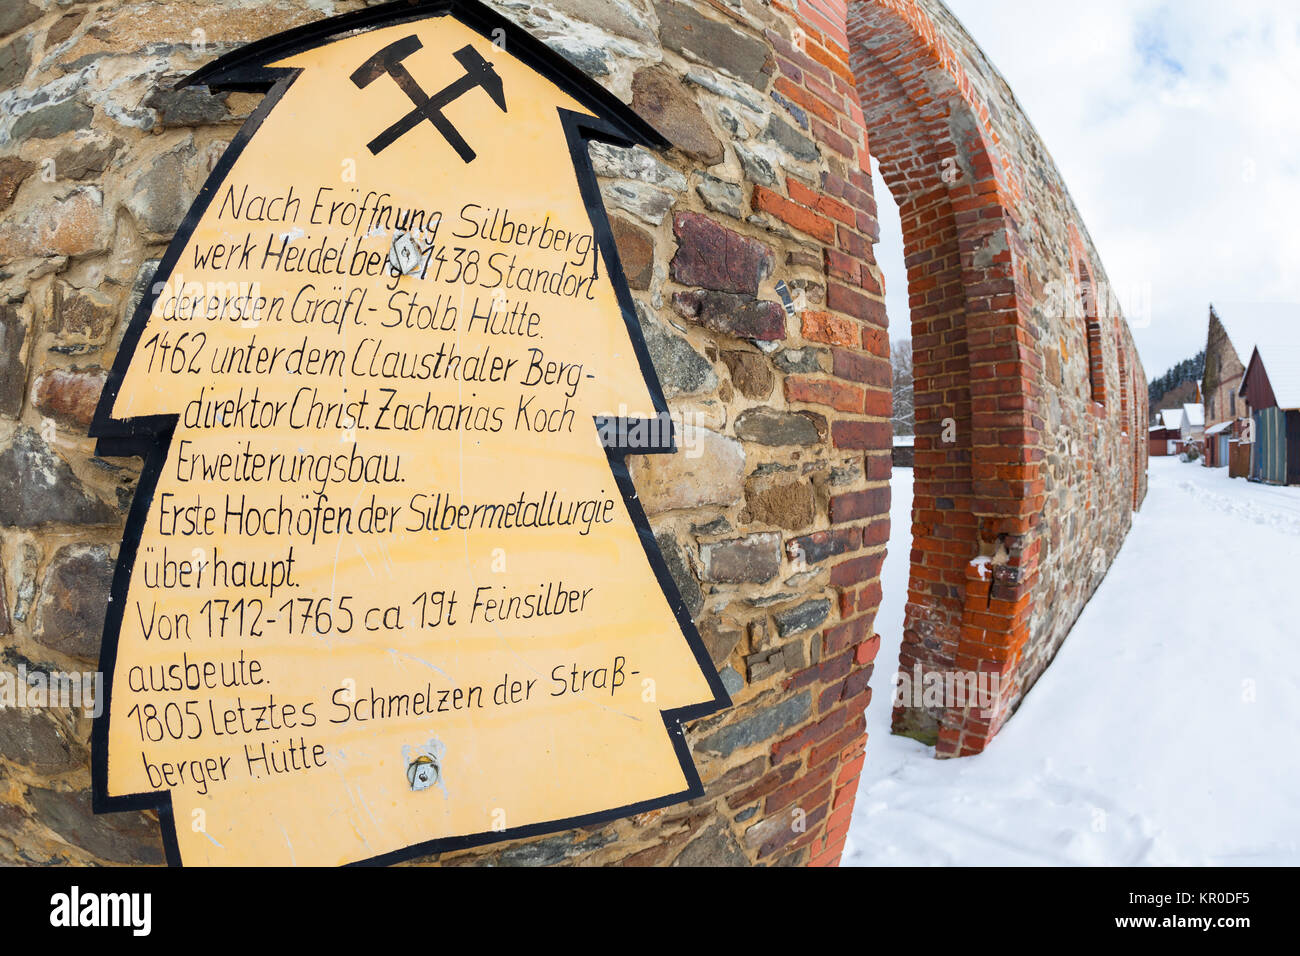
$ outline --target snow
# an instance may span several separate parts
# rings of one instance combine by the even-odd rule
[[[870,737],[843,865],[1294,865],[1300,855],[1300,763],[1292,736],[1300,703],[1300,645],[1297,638],[1297,556],[1300,552],[1300,488],[1276,488],[1227,478],[1227,470],[1152,458],[1149,496],[1110,572],[1052,665],[984,755],[958,760],[935,761],[932,748],[889,734],[890,690],[901,634],[910,542],[911,470],[895,470],[893,517],[895,534],[884,570],[885,599],[876,624],[882,639],[868,720]]]
[[[1176,430],[1182,430],[1183,413],[1182,409],[1167,409],[1160,412],[1161,417],[1166,428]]]
[[[1196,428],[1203,427],[1205,423],[1204,412],[1204,406],[1200,404],[1185,404],[1183,407],[1183,423],[1192,428]]]
[[[1284,409],[1300,408],[1300,305],[1292,303],[1230,303],[1216,312],[1241,360],[1249,369],[1254,353],[1258,351],[1279,406]]]
[[[1272,390],[1277,401],[1277,407],[1287,410],[1300,409],[1300,344],[1274,345],[1267,350],[1258,347],[1252,357],[1258,356]],[[1242,392],[1246,387],[1245,379],[1252,374],[1248,371],[1242,382]]]

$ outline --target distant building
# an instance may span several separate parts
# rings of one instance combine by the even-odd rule
[[[1254,333],[1245,317],[1233,316],[1234,321],[1225,321],[1211,304],[1210,309],[1202,390],[1205,413],[1205,440],[1203,462],[1208,467],[1226,467],[1230,464],[1233,448],[1243,436],[1248,415],[1245,401],[1240,394],[1241,382],[1254,346]]]
[[[1231,476],[1277,484],[1300,484],[1300,308],[1282,305],[1242,304],[1210,309],[1203,388],[1206,413],[1206,465],[1229,466]]]
[[[1162,457],[1179,455],[1184,450],[1181,433],[1182,411],[1178,410],[1164,410],[1159,413],[1159,422],[1150,427],[1148,437],[1150,456]]]
[[[1229,420],[1205,427],[1203,465],[1212,468],[1229,467],[1233,444],[1237,441],[1236,434],[1237,420]]]
[[[893,436],[893,458],[892,463],[894,468],[913,468],[915,457],[915,436]]]

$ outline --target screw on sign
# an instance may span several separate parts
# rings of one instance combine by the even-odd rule
[[[413,275],[419,272],[424,264],[429,247],[421,248],[420,244],[410,233],[403,231],[398,231],[393,235],[388,261],[394,272],[404,275]]]
[[[145,469],[123,542],[101,657],[109,699],[93,733],[93,778],[98,811],[160,807],[170,861],[188,864],[335,864],[383,861],[597,823],[694,798],[703,793],[680,724],[731,703],[661,557],[630,480],[618,436],[669,418],[620,267],[587,152],[588,139],[663,149],[662,138],[608,93],[492,11],[468,1],[370,8],[251,44],[201,69],[189,83],[266,92],[264,101],[221,158],[157,270],[162,292],[136,309],[92,426],[100,454],[143,456]],[[257,323],[234,321],[219,289],[256,288]],[[663,427],[635,453],[676,454],[675,430]],[[339,161],[355,159],[353,197],[340,199]],[[181,282],[192,300],[183,315],[165,310]],[[437,303],[436,321],[410,321],[413,303]],[[199,814],[204,828],[171,826]],[[273,222],[248,210],[280,209]]]
[[[422,790],[430,787],[437,783],[439,777],[437,764],[428,755],[421,755],[411,762],[408,768],[408,779],[413,790]]]

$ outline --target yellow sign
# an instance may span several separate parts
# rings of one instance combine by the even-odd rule
[[[567,828],[684,800],[701,793],[679,723],[730,704],[656,549],[621,456],[672,450],[672,428],[635,319],[586,153],[587,138],[655,144],[650,128],[540,45],[475,3],[373,9],[261,41],[216,62],[191,82],[269,92],[206,184],[133,322],[93,429],[105,454],[143,453],[147,464],[121,555],[104,641],[111,704],[94,731],[97,808],[160,806],[174,830],[171,859],[188,864],[331,864],[378,861]]]

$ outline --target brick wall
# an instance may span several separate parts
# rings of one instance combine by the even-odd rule
[[[1004,82],[944,6],[923,0],[859,0],[848,5],[848,36],[872,150],[902,213],[916,371],[917,441],[913,563],[900,670],[997,674],[1002,698],[991,714],[971,707],[896,707],[893,729],[935,743],[941,756],[977,753],[985,747],[1050,661],[1109,566],[1145,493],[1145,375],[1098,256],[1044,147]]]
[[[917,369],[917,498],[904,667],[989,669],[1009,678],[995,719],[947,708],[896,715],[895,728],[934,740],[944,756],[981,749],[1050,658],[1118,546],[1143,487],[1145,448],[1120,436],[1127,417],[1146,422],[1142,369],[1122,319],[1099,315],[1105,380],[1132,377],[1131,403],[1089,407],[1085,320],[1053,316],[1051,286],[1081,256],[1101,283],[1104,274],[1061,185],[1027,187],[1021,171],[1042,146],[979,51],[937,3],[715,0],[501,0],[493,4],[635,107],[674,144],[661,156],[597,148],[593,157],[647,340],[684,440],[702,454],[633,459],[631,469],[656,537],[736,706],[688,727],[688,742],[708,791],[699,801],[584,830],[442,856],[439,864],[837,864],[868,740],[863,714],[872,692],[890,692],[875,672],[881,565],[889,536],[890,368],[868,150],[877,155],[903,212]],[[106,1],[90,7],[20,0],[0,14],[0,318],[7,347],[0,373],[0,649],[3,666],[78,670],[95,661],[112,564],[140,462],[96,458],[84,431],[128,314],[212,163],[258,98],[172,89],[174,81],[226,50],[281,29],[363,6],[358,0]],[[89,811],[89,722],[70,712],[0,713],[0,858],[10,861],[158,862],[158,822],[147,812],[96,817]]]

